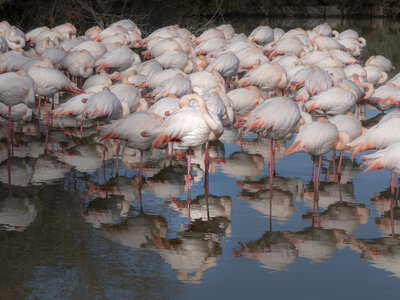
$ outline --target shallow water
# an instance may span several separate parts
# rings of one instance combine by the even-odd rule
[[[269,140],[251,134],[245,137],[241,150],[236,130],[227,129],[220,141],[210,144],[210,169],[207,175],[204,166],[204,149],[196,149],[192,161],[194,181],[191,194],[190,219],[187,206],[186,157],[184,151],[164,161],[163,152],[145,153],[144,187],[139,191],[137,181],[139,152],[125,148],[120,156],[118,176],[116,172],[115,145],[109,141],[107,148],[107,159],[103,166],[101,156],[102,146],[99,142],[95,124],[87,124],[81,140],[75,120],[56,119],[46,132],[43,120],[40,126],[37,120],[16,127],[18,140],[14,148],[14,158],[10,161],[11,197],[9,192],[7,162],[7,145],[4,137],[0,144],[0,242],[0,299],[45,299],[49,298],[74,299],[242,299],[246,297],[253,299],[315,299],[382,298],[397,293],[400,280],[400,211],[396,204],[392,216],[390,212],[389,172],[385,170],[369,172],[362,176],[359,155],[353,162],[346,152],[340,185],[333,180],[332,152],[324,156],[318,206],[312,184],[312,161],[308,154],[282,155],[292,141],[276,143],[277,162],[272,197],[270,193],[268,171]],[[354,28],[368,41],[362,60],[379,53],[390,58],[396,67],[400,66],[397,43],[400,33],[400,23],[381,20],[328,20],[336,29]],[[271,20],[271,25],[289,29],[297,26],[310,27],[314,25],[300,20]],[[232,20],[238,31],[250,32],[250,28],[269,21],[250,20],[240,23]],[[379,113],[375,110],[366,110],[364,117],[369,120]],[[6,126],[2,123],[1,136],[5,136]]]

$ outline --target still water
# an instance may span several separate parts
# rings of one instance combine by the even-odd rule
[[[210,145],[210,167],[208,175],[204,167],[204,149],[196,149],[192,160],[194,182],[191,193],[190,220],[187,206],[186,157],[183,151],[165,160],[162,152],[145,153],[144,186],[140,190],[137,183],[139,152],[125,148],[120,156],[118,176],[116,170],[115,145],[108,142],[106,163],[102,164],[101,147],[95,124],[87,124],[81,140],[75,120],[55,119],[48,131],[37,120],[17,126],[17,140],[11,165],[11,196],[9,196],[6,138],[1,139],[0,152],[0,224],[0,299],[166,299],[318,299],[374,299],[395,295],[400,289],[400,211],[396,202],[393,215],[390,211],[389,172],[384,170],[361,174],[360,157],[351,160],[349,153],[345,154],[341,184],[336,183],[333,174],[332,152],[324,156],[318,207],[316,203],[312,182],[312,161],[309,155],[299,153],[284,157],[284,151],[292,141],[276,143],[277,173],[271,195],[268,174],[269,141],[252,134],[245,137],[241,148],[236,129],[227,129],[220,141]],[[332,20],[328,21],[333,28],[341,31],[348,28],[356,29],[368,41],[361,60],[375,54],[381,54],[391,59],[396,67],[400,67],[398,52],[400,23],[381,20]],[[324,20],[249,20],[230,20],[238,32],[248,33],[256,26],[263,24],[290,29],[296,27],[311,28]],[[367,119],[375,117],[379,112],[367,109],[363,115]],[[1,136],[6,137],[6,126],[3,122]]]

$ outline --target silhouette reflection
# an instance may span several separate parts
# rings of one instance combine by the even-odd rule
[[[400,278],[400,240],[397,238],[381,237],[383,238],[371,239],[357,239],[353,237],[351,247],[359,252],[360,252],[360,257],[361,259],[369,261],[373,267],[387,271],[392,273],[395,277]]]
[[[274,217],[279,221],[286,221],[294,212],[294,200],[301,200],[303,193],[303,181],[297,178],[289,179],[278,176],[274,178],[274,187],[272,191],[272,200],[271,198],[269,184],[269,178],[263,178],[257,181],[246,180],[237,182],[238,186],[244,190],[238,196],[243,200],[249,203],[252,208],[257,210],[265,215]]]
[[[22,231],[26,229],[35,219],[37,214],[37,210],[32,198],[20,198],[14,195],[15,196],[11,196],[3,197],[0,201],[0,228],[9,231]]]
[[[297,251],[294,244],[288,240],[283,232],[266,232],[260,239],[246,243],[239,242],[239,248],[233,250],[233,256],[237,257],[242,256],[256,260],[260,263],[262,267],[280,271],[287,270],[289,265],[295,262],[297,255]]]

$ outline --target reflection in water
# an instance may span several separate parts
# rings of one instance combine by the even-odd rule
[[[297,252],[294,244],[289,241],[282,232],[266,232],[260,239],[246,243],[239,243],[240,248],[233,251],[233,256],[242,256],[259,261],[264,268],[282,271],[288,269],[288,266],[294,262],[297,256]]]
[[[174,269],[178,271],[177,276],[178,280],[183,280],[192,283],[200,283],[200,280],[203,276],[206,270],[217,265],[217,259],[220,254],[221,256],[222,250],[220,244],[214,241],[204,239],[202,232],[191,232],[184,232],[180,238],[176,239],[159,241],[158,245],[159,253],[166,263],[168,263]]]
[[[261,175],[261,173],[264,168],[264,160],[262,156],[258,154],[251,154],[244,152],[237,152],[233,153],[221,163],[221,168],[224,173],[234,178],[239,179],[246,177],[250,178],[255,179],[255,177]]]
[[[369,209],[364,206],[366,205],[356,205],[345,202],[337,202],[330,205],[325,211],[321,213],[317,221],[318,225],[319,226],[326,229],[339,229],[344,231],[348,234],[353,232],[359,229],[359,224],[366,224],[368,220],[369,214]],[[313,219],[312,213],[308,213],[305,218]]]
[[[400,278],[400,240],[396,238],[383,237],[381,238],[368,240],[352,238],[352,247],[360,253],[360,258],[369,261],[373,267],[391,272],[395,276]]]
[[[237,182],[238,186],[244,190],[238,196],[243,200],[249,203],[252,208],[257,210],[265,215],[275,217],[278,221],[283,222],[289,218],[294,212],[294,200],[301,201],[303,194],[303,183],[302,179],[296,178],[290,179],[278,176],[274,178],[274,187],[272,191],[272,199],[270,193],[269,178],[265,178],[255,181],[246,180]]]
[[[253,140],[243,140],[242,145],[243,151],[250,154],[258,154],[264,157],[264,160],[267,161],[269,160],[270,151],[270,147],[271,139],[260,136]],[[277,162],[284,156],[286,145],[286,140],[275,140],[275,161]],[[240,140],[236,140],[234,144],[240,145]]]
[[[287,231],[284,236],[293,244],[298,252],[298,256],[311,259],[317,262],[321,262],[326,259],[332,257],[335,251],[336,244],[338,240],[341,241],[342,239],[342,233],[338,231],[331,230],[313,227],[304,229],[304,231],[292,233]]]
[[[341,174],[340,181],[342,184],[346,184],[352,182],[352,181],[360,172],[360,168],[358,164],[353,160],[349,158],[345,157],[343,157],[341,167]],[[329,166],[327,170],[327,178],[328,182],[336,182],[335,177],[334,169],[334,165],[331,161]],[[335,165],[337,169],[338,163],[338,157]]]
[[[319,209],[327,209],[330,205],[340,201],[341,202],[355,203],[356,199],[354,193],[354,187],[353,183],[341,184],[339,185],[335,183],[326,183],[320,182],[319,199]],[[304,202],[306,206],[312,209],[314,205],[314,200],[315,194],[313,190],[309,188],[307,188],[304,193]],[[309,186],[312,186],[311,182]]]
[[[0,200],[0,228],[4,229],[8,231],[22,231],[26,229],[35,219],[37,214],[37,210],[31,198],[19,198],[15,196],[8,196]]]
[[[129,203],[124,200],[123,196],[117,195],[111,195],[104,198],[97,198],[91,201],[87,207],[83,212],[83,216],[87,222],[92,224],[93,227],[98,228],[105,224],[116,224],[120,223],[123,218],[126,217],[129,209]]]
[[[400,233],[400,208],[397,207],[392,210],[387,211],[379,217],[375,219],[375,223],[382,235],[383,236],[390,236],[394,237],[397,233],[398,236]]]

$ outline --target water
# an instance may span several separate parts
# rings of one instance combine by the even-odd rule
[[[40,129],[37,120],[17,127],[17,143],[11,163],[11,197],[9,193],[7,166],[7,145],[4,137],[0,145],[0,194],[0,266],[0,299],[7,299],[213,299],[266,299],[317,299],[382,298],[397,293],[400,280],[400,239],[391,233],[399,234],[399,211],[396,204],[393,219],[390,214],[389,172],[385,170],[375,171],[362,175],[359,156],[353,161],[345,154],[341,185],[333,181],[332,152],[324,156],[319,199],[319,219],[313,202],[312,161],[307,154],[282,155],[292,141],[277,143],[277,175],[274,179],[273,198],[269,192],[268,159],[269,141],[251,134],[245,137],[242,152],[235,129],[228,129],[220,142],[212,143],[208,183],[204,169],[204,149],[196,149],[193,160],[194,180],[191,197],[190,223],[187,208],[186,157],[184,153],[164,162],[163,152],[145,153],[144,189],[139,190],[137,182],[138,152],[124,148],[116,177],[115,145],[110,142],[104,167],[101,158],[101,146],[94,126],[85,128],[82,140],[75,128],[75,121],[56,119],[47,134],[42,122]],[[400,23],[381,20],[329,20],[336,29],[354,28],[368,41],[362,60],[374,54],[382,54],[391,59],[396,67],[400,65],[396,42],[400,34]],[[289,28],[315,25],[296,20],[271,20],[271,25]],[[240,23],[232,20],[238,31],[248,32],[257,25],[268,21],[250,20]],[[376,110],[367,110],[365,116],[368,120],[378,114]],[[3,123],[1,136],[5,137],[6,127]]]

